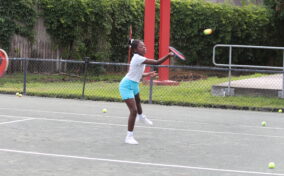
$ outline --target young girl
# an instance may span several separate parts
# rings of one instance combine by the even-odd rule
[[[149,125],[153,125],[152,121],[148,119],[145,115],[142,114],[142,109],[140,101],[139,90],[139,83],[142,77],[151,76],[149,77],[154,77],[157,75],[155,71],[151,72],[145,73],[144,74],[145,64],[154,65],[158,65],[162,63],[174,55],[171,51],[169,54],[162,58],[157,60],[149,59],[145,58],[144,55],[146,52],[146,48],[144,44],[141,40],[131,40],[131,51],[133,55],[130,64],[129,70],[125,77],[120,81],[119,87],[120,95],[127,105],[129,109],[130,113],[128,121],[128,130],[127,135],[125,139],[125,143],[130,144],[138,144],[133,135],[133,131],[136,119]]]

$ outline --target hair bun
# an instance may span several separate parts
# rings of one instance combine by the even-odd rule
[[[131,45],[134,40],[135,39],[129,39],[129,40],[128,44]]]

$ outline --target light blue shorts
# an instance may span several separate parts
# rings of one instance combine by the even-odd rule
[[[130,99],[136,97],[134,96],[138,94],[140,90],[139,89],[139,83],[128,79],[124,77],[121,81],[119,85],[119,88],[120,94],[122,98],[122,100]]]

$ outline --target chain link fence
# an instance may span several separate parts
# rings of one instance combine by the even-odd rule
[[[157,79],[143,80],[140,85],[140,96],[142,101],[146,103],[152,103],[170,105],[197,106],[260,110],[275,111],[283,107],[284,101],[281,95],[283,79],[283,71],[267,70],[237,69],[233,69],[214,67],[186,66],[173,65],[169,66],[147,66],[154,70],[158,71],[160,67],[165,67],[169,69],[169,81],[160,81]],[[124,77],[128,69],[128,64],[118,63],[93,62],[88,60],[82,61],[54,59],[11,58],[8,71],[5,76],[0,79],[0,92],[15,94],[18,92],[29,95],[70,98],[78,98],[96,100],[117,101],[121,101],[118,88],[120,80]],[[228,80],[228,71],[232,76]]]

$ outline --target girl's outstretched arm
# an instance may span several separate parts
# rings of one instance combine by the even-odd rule
[[[148,59],[143,62],[143,64],[156,65],[160,65],[161,64],[168,59],[173,56],[174,56],[174,53],[171,52],[169,53],[165,56],[164,57],[157,60],[152,59]]]

